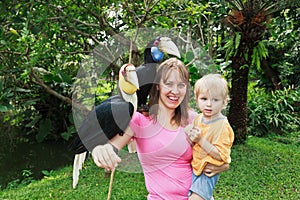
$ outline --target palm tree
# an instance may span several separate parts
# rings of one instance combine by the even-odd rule
[[[245,142],[247,133],[247,94],[249,70],[250,66],[260,67],[260,61],[267,56],[267,52],[262,42],[265,31],[273,13],[286,8],[286,6],[282,4],[282,1],[272,0],[227,0],[231,9],[230,13],[224,20],[225,24],[229,27],[233,34],[225,46],[227,50],[226,55],[232,62],[231,66],[232,70],[232,79],[231,100],[228,118],[235,132],[235,143],[241,143]]]

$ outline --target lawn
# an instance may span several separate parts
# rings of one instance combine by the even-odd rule
[[[299,143],[285,144],[264,138],[249,137],[245,145],[237,145],[232,148],[232,162],[229,170],[221,174],[220,179],[216,187],[214,194],[215,200],[235,199],[248,200],[246,199],[265,200],[273,199],[296,200],[300,199],[300,172],[299,168],[300,162],[300,147]],[[76,189],[72,189],[72,166],[68,166],[59,170],[51,172],[48,176],[38,181],[34,181],[27,185],[21,185],[17,187],[9,188],[0,191],[0,199],[55,199],[59,200],[66,199],[76,199],[80,200],[91,199],[103,200],[107,199],[107,195],[109,183],[109,178],[105,178],[105,174],[103,170],[96,167],[90,159],[85,164],[85,166],[80,175],[79,183]],[[113,189],[111,199],[123,200],[145,200],[147,193],[144,184],[143,174],[139,173],[127,172],[117,170],[114,177]]]

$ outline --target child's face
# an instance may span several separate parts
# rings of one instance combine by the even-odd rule
[[[209,118],[209,120],[210,120],[217,117],[221,114],[221,110],[223,109],[225,101],[221,93],[221,92],[214,91],[213,93],[208,91],[204,91],[200,92],[199,97],[198,95],[197,101],[198,107],[203,114],[205,118]]]

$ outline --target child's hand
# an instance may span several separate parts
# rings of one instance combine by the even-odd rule
[[[192,125],[187,125],[184,130],[186,134],[187,141],[192,145],[193,145],[193,140],[192,142],[189,136],[189,134],[191,130],[193,127]]]
[[[202,133],[201,129],[197,128],[198,127],[193,127],[193,125],[191,124],[189,125],[187,125],[184,130],[185,130],[185,132],[190,140],[193,142],[199,143],[198,142],[200,141],[201,137],[201,133]]]

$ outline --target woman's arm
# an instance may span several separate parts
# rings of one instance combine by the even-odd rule
[[[221,165],[223,166],[216,166],[212,164],[208,163],[205,167],[203,171],[203,172],[206,176],[211,177],[217,174],[228,170],[229,168],[229,164],[226,164],[228,163]]]
[[[107,170],[112,170],[116,167],[120,161],[121,163],[121,159],[117,154],[114,149],[118,149],[119,150],[123,148],[130,140],[133,135],[133,132],[130,127],[128,127],[125,132],[124,136],[117,135],[110,140],[108,144],[103,145],[99,145],[95,147],[92,151],[92,156],[95,164],[99,167],[104,168]]]

